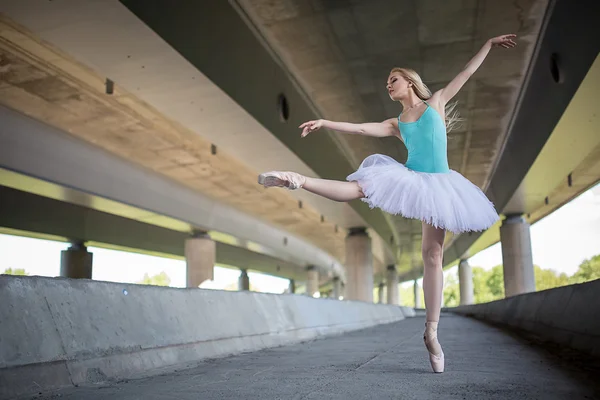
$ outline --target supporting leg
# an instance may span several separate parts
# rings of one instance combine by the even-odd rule
[[[424,267],[423,286],[427,321],[435,322],[439,321],[443,286],[442,260],[443,254],[443,246],[445,231],[423,223],[422,228],[422,251]]]
[[[443,372],[444,368],[444,355],[440,344],[437,337],[437,331],[440,314],[443,285],[443,275],[442,268],[443,246],[445,231],[423,223],[422,228],[423,233],[422,238],[422,250],[424,266],[423,288],[424,292],[426,312],[426,327],[424,335],[424,341],[429,353],[429,358],[434,372]]]

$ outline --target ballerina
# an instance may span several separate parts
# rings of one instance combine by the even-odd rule
[[[357,170],[348,176],[346,182],[307,177],[294,172],[271,171],[259,175],[258,182],[266,187],[281,187],[293,190],[301,188],[334,201],[343,202],[360,199],[372,208],[377,207],[388,213],[422,221],[423,288],[425,297],[426,316],[425,331],[423,337],[433,371],[437,373],[444,371],[445,357],[437,336],[443,286],[442,260],[445,232],[461,233],[486,230],[500,219],[493,205],[482,191],[459,173],[449,168],[447,158],[447,134],[458,120],[458,116],[449,102],[481,65],[493,47],[512,48],[516,46],[514,33],[489,39],[463,69],[447,86],[432,94],[416,72],[407,68],[392,68],[388,78],[386,87],[391,100],[401,102],[402,110],[399,116],[379,123],[359,123],[335,122],[321,119],[306,122],[300,125],[302,138],[322,128],[345,133],[377,137],[395,136],[405,143],[408,151],[408,159],[404,165],[386,155],[374,154],[364,159]]]

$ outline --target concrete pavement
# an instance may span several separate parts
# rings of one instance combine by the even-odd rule
[[[113,383],[74,388],[37,395],[35,399],[120,399],[124,400],[207,399],[465,399],[600,399],[600,384],[592,382],[600,370],[598,362],[585,362],[569,353],[558,354],[494,327],[472,319],[450,314],[442,317],[439,336],[447,357],[446,372],[442,374],[431,373],[422,339],[424,318],[419,316],[395,323],[319,340],[219,359],[207,360],[185,369],[165,371],[161,375]]]

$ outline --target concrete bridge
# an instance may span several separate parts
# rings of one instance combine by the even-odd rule
[[[499,309],[477,308],[494,321],[495,315],[511,316],[513,296],[535,296],[529,226],[600,181],[600,140],[596,96],[600,81],[598,1],[536,0],[507,4],[491,1],[450,2],[380,0],[368,2],[230,0],[177,4],[164,0],[47,1],[0,0],[0,232],[72,242],[62,257],[62,278],[90,278],[93,265],[87,246],[114,248],[186,259],[189,300],[167,306],[171,291],[157,291],[158,303],[182,328],[199,315],[215,324],[223,323],[208,311],[180,316],[173,310],[221,300],[235,309],[247,299],[197,290],[201,283],[212,278],[215,263],[240,268],[240,289],[248,290],[248,269],[289,279],[292,291],[311,296],[317,292],[334,299],[320,300],[291,296],[259,312],[269,329],[263,345],[228,347],[215,356],[294,342],[273,340],[285,330],[305,330],[299,341],[389,323],[410,333],[397,340],[416,339],[411,310],[399,308],[397,284],[422,277],[420,223],[370,209],[360,202],[334,203],[301,191],[266,190],[255,183],[259,172],[276,169],[294,170],[307,175],[344,180],[368,154],[382,153],[404,162],[407,152],[399,141],[356,137],[327,132],[300,140],[297,125],[315,117],[354,122],[380,121],[398,113],[383,89],[390,68],[403,65],[417,70],[434,91],[449,81],[490,36],[516,32],[520,44],[515,50],[493,52],[457,98],[465,123],[449,140],[449,165],[482,188],[495,205],[503,220],[482,234],[446,236],[444,267],[459,265],[462,305],[473,302],[469,257],[497,242],[502,242],[506,300]],[[0,341],[0,380],[7,396],[32,394],[31,380],[46,390],[128,376],[162,367],[205,359],[208,353],[169,352],[136,369],[86,365],[87,360],[110,355],[115,342],[94,348],[93,335],[73,348],[46,354],[46,336],[59,317],[72,322],[46,294],[22,309],[29,313],[48,303],[49,311],[34,321],[41,336],[25,336],[29,324],[17,329],[16,299],[36,293],[36,281],[2,278],[8,290],[0,312],[3,332],[14,336],[14,341]],[[139,330],[116,325],[111,313],[104,315],[113,324],[107,335],[128,334],[130,348],[142,350],[161,346],[159,324],[144,344]],[[218,343],[241,329],[235,323],[209,339],[192,336],[171,338],[166,348],[186,349],[184,343]],[[44,289],[59,285],[67,293],[104,288],[104,282],[41,279]],[[560,330],[596,332],[584,317],[570,319]],[[63,376],[38,372],[58,360],[64,361]],[[83,299],[70,307],[71,313],[87,313],[92,304]],[[303,315],[273,329],[280,312]],[[373,287],[385,288],[384,305],[373,305]],[[483,336],[501,338],[484,326],[466,321]],[[293,396],[319,396],[313,389],[296,391]],[[13,380],[24,367],[29,384]],[[121,322],[142,309],[130,308],[119,317]],[[80,375],[74,374],[70,362],[81,362]],[[532,397],[553,397],[550,391],[530,393]],[[55,342],[67,346],[59,328]],[[377,359],[380,350],[371,347],[366,352]],[[300,324],[309,315],[320,323]],[[448,320],[460,326],[465,320],[458,316]],[[363,365],[351,356],[342,363]],[[273,392],[273,397],[287,397],[292,392]],[[236,293],[231,296],[259,296],[251,293]],[[596,299],[586,291],[588,303]]]
[[[597,317],[600,308],[595,299],[600,281],[519,295],[492,303],[464,306],[441,315],[439,335],[447,360],[444,374],[433,374],[422,339],[424,324],[422,311],[390,305],[314,298],[291,294],[282,295],[148,286],[56,278],[0,276],[0,398],[71,399],[133,399],[312,398],[363,399],[367,398],[534,399],[597,398],[600,393],[597,376],[600,371],[600,324]]]
[[[446,237],[445,266],[455,265],[503,238],[505,276],[528,276],[531,266],[527,228],[599,180],[600,137],[594,131],[598,121],[592,98],[598,83],[597,42],[578,37],[596,38],[591,13],[562,1],[531,1],[525,6],[502,6],[483,1],[437,6],[409,1],[358,4],[238,1],[169,6],[167,2],[106,1],[48,2],[2,0],[2,13],[1,160],[3,203],[0,225],[5,231],[62,238],[75,243],[72,252],[82,252],[85,243],[188,258],[190,287],[211,277],[214,261],[292,279],[299,292],[319,290],[371,302],[373,286],[418,278],[422,272],[419,223],[368,209],[360,200],[345,205],[328,201],[308,193],[265,190],[256,184],[256,175],[265,170],[288,169],[323,178],[344,179],[367,154],[378,152],[404,160],[407,153],[400,142],[327,133],[300,140],[297,127],[300,122],[317,117],[353,121],[379,121],[396,114],[382,87],[390,68],[397,65],[415,66],[434,90],[459,71],[485,39],[508,30],[519,35],[519,46],[511,51],[494,51],[459,97],[460,111],[467,121],[449,140],[449,165],[483,188],[504,219],[485,233]],[[514,291],[531,290],[531,282],[522,281]]]

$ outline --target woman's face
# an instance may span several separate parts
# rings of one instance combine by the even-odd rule
[[[394,72],[389,76],[386,88],[390,97],[394,101],[398,101],[401,99],[406,97],[410,89],[410,82],[406,79],[398,72]]]

